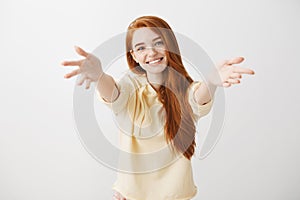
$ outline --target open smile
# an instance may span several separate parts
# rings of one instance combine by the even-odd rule
[[[163,59],[163,57],[153,60],[149,61],[147,61],[146,64],[156,64],[162,61]]]

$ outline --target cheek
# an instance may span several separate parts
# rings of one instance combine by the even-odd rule
[[[138,62],[143,62],[145,58],[146,57],[142,55],[138,55],[137,54],[136,59]]]

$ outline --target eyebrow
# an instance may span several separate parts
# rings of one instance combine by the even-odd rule
[[[161,39],[161,36],[159,36],[157,37],[152,40],[153,42],[159,39]],[[137,47],[137,46],[145,44],[146,43],[141,42],[143,43],[138,43],[133,47]]]

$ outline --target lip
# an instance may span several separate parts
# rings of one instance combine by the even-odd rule
[[[146,60],[146,64],[147,64],[151,65],[160,63],[164,58],[165,57],[159,57],[161,58],[157,58],[147,61]],[[150,63],[152,62],[154,62],[154,63]],[[153,61],[158,61],[156,62]]]

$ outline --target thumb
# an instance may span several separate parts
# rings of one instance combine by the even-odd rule
[[[81,48],[77,46],[74,46],[75,49],[78,54],[82,56],[86,57],[90,54],[88,53]]]
[[[244,58],[242,57],[236,57],[230,60],[228,60],[226,64],[230,65],[234,64],[238,64],[244,61]]]

